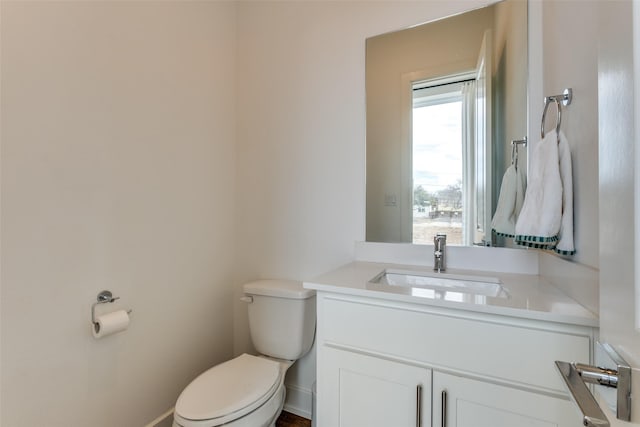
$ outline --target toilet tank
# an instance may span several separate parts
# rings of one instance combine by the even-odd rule
[[[264,355],[287,360],[297,360],[307,353],[312,346],[315,334],[316,316],[316,305],[315,290],[303,289],[302,282],[285,280],[260,280],[245,284],[243,288],[245,295],[250,296],[252,301],[248,304],[249,325],[252,341],[257,351]]]

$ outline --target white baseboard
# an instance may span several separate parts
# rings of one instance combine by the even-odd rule
[[[173,423],[173,416],[174,408],[171,408],[166,412],[159,416],[144,427],[171,427]]]
[[[307,419],[312,419],[312,393],[310,389],[304,388],[294,385],[286,384],[287,393],[284,408],[285,411]]]

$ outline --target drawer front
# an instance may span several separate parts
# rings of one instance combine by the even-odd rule
[[[323,308],[319,319],[322,324],[322,338],[324,342],[356,348],[391,357],[419,362],[443,370],[455,371],[532,386],[564,394],[565,390],[554,364],[554,360],[579,361],[589,361],[591,340],[588,328],[576,328],[570,332],[552,324],[538,321],[519,321],[512,324],[506,316],[478,314],[476,318],[471,314],[457,310],[435,312],[415,307],[389,306],[328,296],[322,300]]]

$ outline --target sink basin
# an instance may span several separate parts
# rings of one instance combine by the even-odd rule
[[[447,293],[476,295],[488,297],[507,298],[508,294],[498,278],[481,276],[461,275],[454,274],[390,269],[386,269],[369,281],[374,284],[412,288],[417,291],[412,293],[415,295],[437,298],[437,297],[448,299],[446,295]],[[431,292],[421,292],[420,289],[425,289],[433,291]]]

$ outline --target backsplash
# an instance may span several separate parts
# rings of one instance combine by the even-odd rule
[[[522,274],[539,274],[538,251],[523,249],[471,247],[448,245],[447,250],[447,268]],[[360,261],[392,263],[429,266],[433,265],[434,257],[434,245],[417,245],[397,243],[356,242],[355,251],[355,260]]]

